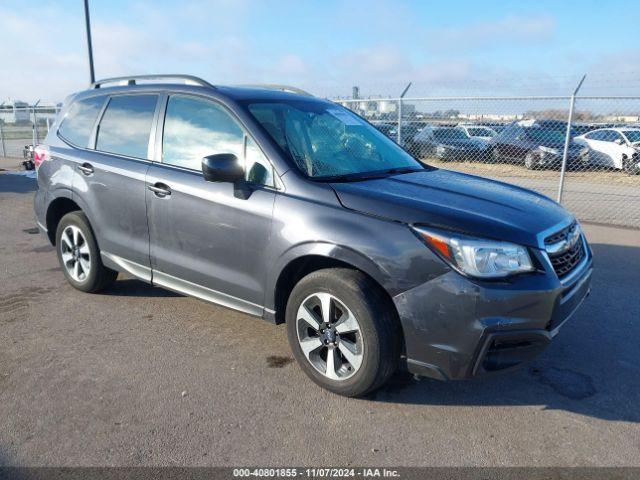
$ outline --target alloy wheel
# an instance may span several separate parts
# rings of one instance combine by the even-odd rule
[[[76,225],[69,225],[63,231],[60,240],[60,250],[63,265],[70,277],[77,282],[83,282],[88,278],[91,268],[91,258],[89,246],[81,230]]]
[[[358,371],[362,364],[364,353],[364,347],[360,325],[357,319],[345,304],[335,296],[325,292],[318,292],[307,297],[301,304],[298,310],[296,318],[297,338],[302,351],[306,359],[319,373],[332,380],[346,380],[352,376]]]

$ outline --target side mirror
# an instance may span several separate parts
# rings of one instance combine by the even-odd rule
[[[236,155],[229,153],[216,154],[203,157],[202,162],[202,170],[205,181],[214,182],[227,182],[236,183],[244,180],[244,170],[239,160]]]
[[[621,139],[615,139],[614,142],[615,143],[618,145],[622,145],[622,143],[623,143]]]

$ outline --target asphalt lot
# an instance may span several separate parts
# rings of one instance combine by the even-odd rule
[[[544,354],[527,369],[498,377],[462,382],[417,381],[399,373],[387,387],[366,400],[340,398],[322,390],[309,381],[291,359],[284,326],[275,327],[257,319],[122,277],[109,291],[95,296],[73,290],[64,280],[54,252],[42,235],[35,234],[32,208],[34,181],[0,172],[0,465],[287,465],[331,466],[364,465],[437,465],[528,466],[613,465],[640,466],[640,295],[640,231],[585,225],[597,262],[592,295]]]

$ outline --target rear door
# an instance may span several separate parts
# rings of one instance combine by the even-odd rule
[[[92,142],[95,148],[84,153],[82,163],[77,166],[79,173],[74,187],[82,197],[88,208],[89,215],[102,255],[124,269],[129,271],[146,280],[150,280],[149,235],[146,216],[145,193],[145,177],[151,162],[153,143],[151,134],[159,101],[159,94],[117,94],[110,97],[99,120]]]
[[[42,162],[37,180],[42,183],[46,179],[49,183],[43,190],[47,196],[45,204],[49,203],[53,197],[73,195],[75,185],[82,185],[83,179],[76,178],[81,174],[78,166],[84,162],[83,158],[87,151],[93,138],[93,132],[97,121],[109,97],[102,95],[97,95],[74,101],[62,114],[58,121],[60,125],[55,132],[50,132],[45,141],[50,147],[51,162]]]
[[[522,129],[515,125],[509,125],[504,129],[496,139],[496,147],[499,157],[508,160],[512,160],[515,156],[516,146],[518,131]]]
[[[146,196],[154,283],[211,301],[260,316],[264,300],[265,254],[270,237],[273,207],[276,192],[273,168],[260,149],[248,135],[232,113],[216,101],[202,97],[181,94],[169,96],[163,114],[164,126],[158,130],[156,162],[148,171]],[[247,183],[251,185],[249,197],[238,195],[232,183],[217,183],[204,181],[201,165],[202,157],[220,153],[233,153],[245,164]]]
[[[596,130],[598,131],[588,133],[585,137],[587,139],[587,143],[593,152],[591,156],[594,163],[604,167],[613,167],[615,163],[614,159],[618,145],[614,143],[617,133],[612,130]]]
[[[606,155],[608,160],[608,166],[619,169],[622,169],[622,158],[625,147],[625,140],[621,134],[614,130],[608,130],[606,139],[603,143],[603,151]]]

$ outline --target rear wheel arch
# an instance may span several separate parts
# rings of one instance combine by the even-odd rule
[[[82,211],[81,207],[73,200],[68,197],[63,196],[54,199],[49,205],[46,212],[46,225],[48,238],[53,246],[56,242],[56,233],[58,225],[61,219],[67,214],[74,211]]]

